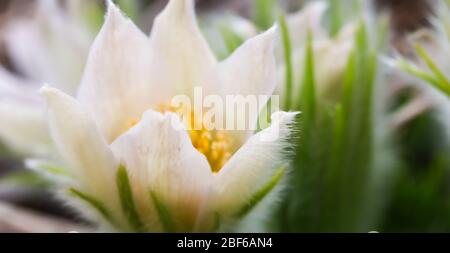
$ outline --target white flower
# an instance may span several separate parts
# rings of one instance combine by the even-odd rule
[[[398,53],[393,57],[384,59],[384,63],[396,71],[402,70],[400,77],[405,78],[405,82],[421,91],[413,100],[413,101],[398,111],[394,117],[394,124],[398,125],[407,122],[426,111],[432,107],[436,108],[435,113],[447,129],[447,136],[450,136],[450,101],[448,97],[450,94],[450,63],[448,53],[450,50],[450,6],[445,2],[440,2],[435,5],[437,15],[430,19],[433,26],[430,28],[424,28],[412,34],[407,37],[407,44],[413,57],[407,58]],[[402,73],[407,72],[409,76]]]
[[[355,29],[355,25],[351,23],[343,27],[339,34],[334,38],[329,37],[327,31],[322,25],[322,18],[327,8],[325,1],[317,1],[309,4],[297,13],[291,15],[286,18],[287,24],[292,46],[293,78],[293,87],[292,94],[298,94],[293,96],[293,101],[299,101],[301,90],[301,85],[304,74],[303,72],[305,60],[305,49],[308,36],[308,31],[311,31],[313,37],[312,48],[313,46],[317,97],[323,98],[327,101],[334,101],[338,96],[344,73],[353,45]],[[284,95],[286,87],[285,83],[286,71],[284,64],[280,64],[278,71],[278,93]],[[279,58],[283,57],[282,54],[282,46],[280,41],[279,50]]]
[[[155,21],[150,38],[145,35],[110,2],[105,23],[92,47],[78,94],[75,99],[54,88],[44,87],[41,91],[48,103],[51,134],[61,154],[67,163],[69,177],[63,191],[71,193],[71,200],[76,202],[87,217],[119,230],[132,231],[212,231],[243,215],[276,185],[284,171],[285,158],[283,154],[288,145],[286,139],[290,133],[289,126],[296,113],[277,113],[273,119],[272,126],[253,136],[248,132],[226,131],[219,136],[214,132],[209,132],[208,138],[173,128],[172,122],[181,123],[178,115],[168,112],[160,113],[161,106],[170,102],[172,97],[179,94],[193,95],[194,86],[201,86],[207,93],[221,96],[232,95],[271,95],[275,85],[275,63],[273,52],[274,28],[244,43],[236,52],[223,62],[217,62],[197,27],[192,0],[171,0]],[[265,142],[261,136],[279,127],[280,139]],[[207,141],[205,145],[193,145],[199,141]],[[209,153],[205,148],[210,147]]]
[[[298,101],[301,89],[305,56],[305,48],[309,30],[314,35],[313,45],[316,75],[317,93],[318,96],[332,102],[339,97],[339,91],[343,78],[343,74],[353,47],[354,35],[356,28],[355,24],[350,23],[344,27],[335,38],[329,38],[327,29],[323,25],[323,16],[328,7],[326,1],[314,1],[307,4],[298,12],[287,15],[286,20],[292,47],[293,75],[293,82],[294,86],[291,93],[299,96],[293,97],[293,101]],[[205,30],[210,42],[214,44],[215,51],[220,55],[226,55],[227,51],[223,36],[228,39],[233,39],[231,35],[226,34],[228,31],[212,31],[211,27],[224,27],[237,36],[241,38],[249,38],[257,29],[250,21],[232,16],[227,18],[223,17],[219,20],[223,21],[218,26],[213,22],[206,20]],[[277,77],[277,94],[282,95],[282,100],[286,99],[285,96],[285,86],[286,73],[284,55],[284,45],[279,35],[275,45],[276,56],[278,64]]]
[[[63,10],[56,0],[38,0],[36,9],[30,18],[17,18],[9,21],[1,33],[0,38],[4,43],[9,56],[15,69],[25,77],[18,76],[0,66],[0,117],[2,121],[0,128],[0,139],[11,148],[23,155],[46,156],[51,152],[51,143],[46,125],[45,114],[45,103],[39,95],[38,90],[45,81],[51,83],[70,94],[74,94],[80,81],[82,71],[93,36],[87,25],[80,22],[78,15],[88,3],[75,0],[67,1],[70,8]]]

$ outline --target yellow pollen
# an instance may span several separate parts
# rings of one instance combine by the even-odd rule
[[[139,119],[134,118],[134,119],[129,120],[127,123],[127,129],[129,129],[133,127],[138,123],[139,123]]]
[[[206,129],[203,114],[201,117],[201,127],[199,130],[194,128],[197,118],[200,118],[195,116],[194,110],[190,110],[191,112],[191,121],[186,123],[190,125],[190,129],[195,129],[195,130],[188,130],[193,146],[206,157],[212,169],[212,172],[215,174],[220,171],[220,170],[229,159],[232,154],[232,143],[229,137],[226,132],[217,130],[211,131]],[[176,112],[177,108],[164,104],[162,104],[156,109],[160,112]]]

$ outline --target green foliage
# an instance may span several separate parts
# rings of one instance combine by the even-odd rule
[[[161,201],[154,192],[150,192],[150,199],[154,205],[157,212],[160,220],[163,226],[165,232],[174,232],[174,226],[170,212],[168,208]]]
[[[374,207],[372,200],[369,196],[375,181],[373,177],[374,164],[373,153],[375,148],[373,123],[374,113],[374,86],[376,81],[377,61],[375,48],[369,42],[366,24],[361,21],[355,36],[355,48],[348,61],[344,78],[341,82],[342,95],[336,104],[330,105],[315,93],[316,88],[314,62],[314,52],[312,48],[313,38],[309,32],[305,54],[302,86],[299,103],[289,109],[302,111],[302,120],[299,126],[301,137],[297,145],[292,182],[292,190],[281,211],[281,222],[280,231],[305,232],[366,232],[371,230],[369,225],[374,214],[368,211],[369,206]]]
[[[249,202],[239,211],[237,215],[238,217],[242,217],[246,215],[256,207],[261,201],[266,198],[273,189],[279,184],[286,172],[288,165],[284,164],[277,169],[274,174],[268,182],[251,196]]]
[[[254,3],[253,10],[253,20],[257,27],[261,29],[261,30],[265,30],[272,26],[275,23],[276,19],[276,13],[278,5],[277,6],[277,1],[273,0],[254,0],[253,3]]]
[[[220,27],[221,35],[223,39],[226,49],[226,54],[221,58],[224,58],[229,55],[230,55],[243,43],[245,39],[243,38],[228,26],[224,24],[223,23]]]
[[[135,205],[133,197],[133,193],[131,187],[127,170],[123,165],[120,165],[117,171],[116,182],[121,204],[123,210],[128,221],[130,226],[132,227],[134,231],[139,232],[144,232],[144,226],[138,213]]]
[[[330,10],[330,33],[332,37],[333,37],[337,36],[343,24],[343,19],[342,14],[343,16],[342,9],[341,10],[342,6],[339,2],[340,1],[333,0],[329,0]]]
[[[445,130],[440,122],[435,120],[435,111],[430,111],[417,117],[404,128],[396,134],[395,139],[399,146],[398,153],[402,161],[399,173],[395,178],[395,187],[392,191],[392,196],[386,208],[382,226],[385,232],[450,232],[450,189],[449,185],[450,171],[450,160],[448,154],[450,151],[450,146],[447,139],[442,138],[442,134]]]
[[[285,101],[284,108],[290,108],[291,106],[292,95],[293,85],[293,71],[292,52],[292,48],[291,41],[288,28],[284,14],[279,17],[279,23],[281,36],[283,44],[284,59],[285,67],[285,90],[284,97]]]
[[[102,215],[104,219],[105,219],[113,224],[114,224],[112,217],[109,211],[103,203],[97,199],[93,197],[74,188],[69,188],[69,193],[78,198],[82,200],[89,205],[101,215]]]

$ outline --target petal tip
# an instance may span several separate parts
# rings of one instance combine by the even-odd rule
[[[126,18],[120,8],[116,6],[116,4],[111,0],[106,0],[107,12],[106,11],[105,21],[105,25],[109,24],[112,26],[113,26],[119,22],[126,20]]]
[[[51,94],[54,93],[55,88],[50,87],[46,82],[38,91],[42,96],[47,97]]]
[[[279,27],[278,23],[275,23],[275,24],[263,33],[260,35],[266,38],[268,40],[274,41],[275,38],[277,34]]]
[[[271,117],[272,121],[279,122],[285,122],[288,124],[294,120],[297,116],[301,114],[301,112],[289,112],[280,111],[273,113]]]
[[[68,95],[65,94],[61,91],[56,88],[52,87],[47,84],[44,84],[44,86],[38,90],[39,94],[44,97],[47,101],[54,101],[54,100]]]

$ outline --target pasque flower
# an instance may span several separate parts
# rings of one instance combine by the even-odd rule
[[[110,1],[104,25],[92,46],[78,95],[74,98],[54,88],[46,86],[40,90],[48,102],[48,112],[51,134],[66,164],[65,171],[57,170],[63,193],[86,217],[99,222],[106,228],[122,231],[214,231],[242,217],[276,186],[285,171],[285,151],[288,146],[287,139],[291,131],[289,127],[296,114],[280,112],[273,115],[272,126],[254,135],[248,131],[224,131],[220,133],[201,129],[201,133],[174,128],[174,124],[183,124],[179,116],[166,107],[174,95],[182,94],[193,96],[195,86],[201,86],[206,94],[213,94],[222,97],[228,95],[271,95],[275,85],[275,63],[273,52],[274,28],[247,41],[223,62],[217,62],[197,27],[193,0],[171,0],[155,21],[150,38],[144,34]],[[263,139],[263,135],[276,130],[280,137],[272,140]]]

